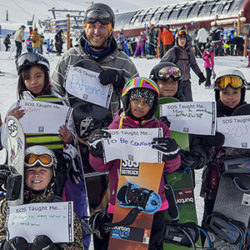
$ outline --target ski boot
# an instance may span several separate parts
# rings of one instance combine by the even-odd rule
[[[136,208],[140,211],[143,211],[144,213],[153,214],[160,208],[161,204],[161,199],[160,195],[151,190],[150,190],[143,188],[138,187],[137,185],[131,182],[128,182],[120,188],[117,193],[117,195],[118,205],[122,207],[129,208]]]

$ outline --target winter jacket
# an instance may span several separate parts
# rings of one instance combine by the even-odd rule
[[[198,43],[207,43],[208,37],[209,39],[209,34],[206,30],[205,28],[201,28],[200,30],[199,28],[197,35],[195,39],[196,41],[197,39]]]
[[[220,176],[223,172],[224,168],[224,161],[228,159],[240,158],[245,157],[250,157],[250,149],[243,149],[227,147],[222,147],[223,143],[220,145],[219,141],[224,141],[220,139],[222,135],[217,133],[215,136],[204,136],[202,142],[204,147],[207,154],[207,167],[204,169],[202,177],[202,184],[200,193],[201,197],[211,200],[215,200],[219,183]],[[246,104],[243,100],[237,107],[233,108],[226,107],[221,101],[217,101],[217,117],[221,117],[232,116],[235,109],[242,105]]]
[[[10,37],[8,34],[4,39],[3,43],[7,45],[11,44]]]
[[[137,46],[142,46],[143,48],[145,41],[147,41],[148,40],[145,35],[141,35],[136,38]]]
[[[164,45],[172,45],[174,42],[174,38],[173,34],[170,30],[166,29],[164,29],[161,35],[162,37],[163,46]]]
[[[207,49],[203,52],[202,57],[203,61],[204,59],[204,68],[214,68],[214,56],[213,52]],[[210,54],[210,58],[209,56]]]
[[[52,188],[48,188],[45,192],[45,193],[40,194],[36,194],[30,190],[25,190],[24,193],[24,204],[35,203],[59,202],[62,202],[61,198],[54,195],[53,189]],[[72,243],[59,243],[55,244],[57,245],[63,249],[72,250],[82,250],[83,248],[82,234],[81,225],[79,220],[76,215],[75,213],[74,216],[74,242]],[[0,242],[3,242],[6,238],[6,231],[5,226],[7,211],[7,201],[3,200],[1,204],[0,211]]]
[[[21,43],[24,41],[24,30],[21,26],[15,33],[14,36],[14,40]]]
[[[181,80],[190,80],[191,77],[190,72],[190,66],[197,76],[201,73],[201,71],[198,65],[194,54],[192,50],[189,48],[188,47],[182,48],[179,46],[177,45],[175,46],[169,50],[167,52],[161,60],[160,62],[170,62],[174,63],[180,68],[182,72],[182,76]]]
[[[100,59],[96,59],[88,53],[85,47],[85,40],[86,38],[82,36],[79,40],[78,45],[79,46],[75,46],[64,53],[62,57],[60,58],[54,71],[52,75],[52,86],[55,91],[60,95],[66,98],[69,105],[68,96],[64,87],[66,79],[66,74],[69,67],[75,64],[87,59],[95,61],[98,65],[104,69],[114,69],[118,71],[122,74],[126,81],[134,77],[138,76],[138,73],[136,67],[129,57],[123,52],[118,50],[117,44],[114,38],[112,36],[111,45],[111,49],[109,54],[104,58]],[[111,99],[111,103],[112,113],[115,115],[120,106],[120,101],[121,91],[117,90],[114,90]],[[92,70],[89,67],[88,70]]]
[[[96,171],[100,172],[104,172],[109,171],[110,193],[110,202],[108,211],[111,213],[115,204],[116,196],[118,181],[118,171],[120,168],[120,159],[114,160],[105,164],[103,160],[99,157],[95,157],[90,154],[89,157],[89,161],[91,165]],[[166,137],[172,137],[168,127],[163,123],[162,123],[160,119],[152,119],[147,121],[140,126],[137,122],[126,116],[123,120],[122,128],[154,128],[163,127],[163,135]],[[170,173],[178,169],[180,165],[180,154],[175,159],[166,161],[165,166],[163,171],[169,173]],[[159,191],[162,201],[162,208],[164,203],[165,207],[166,210],[168,207],[168,203],[165,196],[164,185],[164,178],[162,177],[160,184]],[[120,120],[123,114],[121,109],[117,114],[113,122],[109,125],[109,129],[118,129]]]
[[[29,38],[27,38],[26,41],[26,48],[28,49],[32,49],[32,40]]]
[[[32,32],[32,38],[31,36],[32,43],[32,47],[35,48],[40,48],[40,44],[42,40],[42,38],[39,33],[35,30]]]

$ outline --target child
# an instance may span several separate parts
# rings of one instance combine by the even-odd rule
[[[33,146],[25,150],[25,168],[24,177],[25,181],[24,192],[24,204],[46,202],[59,202],[63,200],[54,194],[55,174],[55,169],[57,166],[57,160],[54,153],[46,147],[40,146]],[[45,235],[37,235],[32,244],[28,244],[26,240],[22,237],[15,237],[6,242],[6,231],[5,226],[7,210],[7,201],[3,200],[1,204],[0,223],[0,233],[1,249],[9,250],[20,249],[34,249],[38,250],[43,249],[49,249],[53,250],[60,249],[83,249],[81,230],[81,225],[76,215],[74,215],[74,243],[53,243],[49,237]],[[2,164],[0,175],[2,180],[4,179],[7,183],[7,176],[11,179],[11,171],[8,166]]]
[[[206,71],[206,78],[205,87],[210,87],[211,85],[211,78],[214,68],[214,59],[213,48],[212,44],[206,44],[206,47],[202,55],[202,59],[204,60],[204,67]]]
[[[136,49],[134,53],[134,56],[135,58],[138,54],[140,50],[140,53],[143,58],[144,56],[145,58],[144,46],[145,48],[145,43],[147,40],[146,36],[145,36],[144,32],[141,32],[139,36],[136,39]]]
[[[201,195],[204,199],[204,212],[202,224],[204,226],[207,217],[212,213],[215,201],[220,178],[221,171],[224,160],[228,158],[232,158],[237,155],[235,154],[240,152],[241,156],[248,154],[249,156],[249,150],[241,149],[235,149],[227,147],[221,147],[224,143],[224,135],[218,133],[214,136],[206,136],[203,141],[203,144],[206,149],[208,156],[209,161],[206,168],[204,170],[202,180]],[[246,103],[245,100],[245,94],[246,90],[245,86],[246,82],[245,78],[241,71],[233,69],[231,70],[226,70],[220,73],[217,77],[215,81],[215,99],[217,106],[217,117],[231,116],[236,108]]]
[[[152,69],[150,74],[150,78],[154,80],[157,84],[159,88],[160,93],[160,97],[173,97],[181,101],[185,101],[184,97],[182,93],[177,90],[179,90],[180,80],[182,75],[180,68],[173,63],[167,62],[161,62],[156,65]],[[192,169],[198,169],[204,166],[206,159],[206,154],[201,144],[201,138],[197,135],[193,135],[189,134],[189,143],[190,151],[186,151],[182,150],[180,151],[181,157],[181,167],[184,168],[188,167]],[[165,119],[168,123],[170,122],[166,119]]]
[[[16,63],[17,70],[19,77],[17,90],[19,99],[32,100],[38,96],[47,95],[51,95],[56,96],[60,98],[51,88],[50,81],[50,67],[49,62],[46,58],[39,54],[31,52],[23,54],[17,58]],[[69,127],[62,125],[59,130],[59,136],[65,144],[73,144],[74,142],[73,121],[71,120]],[[8,115],[12,115],[18,119],[22,118],[25,114],[24,110],[20,109],[22,107],[18,106],[8,112]]]
[[[155,112],[158,104],[159,90],[155,82],[147,78],[141,77],[137,77],[128,81],[123,90],[122,97],[123,109],[119,110],[113,122],[110,124],[109,129],[128,128],[151,128],[162,127],[165,141],[163,144],[157,144],[162,148],[161,152],[165,151],[163,159],[165,162],[165,166],[164,171],[169,173],[174,171],[180,166],[180,156],[178,153],[179,149],[174,139],[172,139],[169,129],[161,120],[154,117]],[[110,191],[111,196],[108,208],[108,213],[112,216],[114,212],[118,180],[118,171],[120,167],[120,160],[118,159],[104,164],[102,157],[103,153],[102,145],[100,141],[102,137],[102,130],[96,130],[89,136],[89,144],[90,156],[89,160],[92,167],[97,171],[102,172],[109,171]],[[156,249],[158,245],[162,245],[164,218],[164,212],[168,207],[168,202],[166,199],[164,191],[164,178],[162,177],[159,191],[162,201],[162,206],[154,215],[150,240],[149,245],[149,249]],[[108,242],[108,235],[105,242],[105,247],[101,249],[106,249]]]

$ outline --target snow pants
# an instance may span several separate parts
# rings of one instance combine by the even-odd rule
[[[140,50],[140,52],[141,56],[145,56],[144,47],[145,46],[141,46],[137,45],[136,48],[134,55],[136,57],[138,54]]]
[[[191,84],[190,80],[184,80],[180,82],[179,92],[185,97],[185,101],[190,102],[188,101],[193,101],[192,97],[192,93]]]

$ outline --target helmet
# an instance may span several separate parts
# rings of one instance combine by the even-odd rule
[[[22,54],[17,58],[15,64],[16,62],[16,67],[18,74],[19,75],[24,68],[28,66],[37,65],[42,65],[47,69],[45,70],[50,71],[50,67],[48,59],[43,56],[40,54],[31,52],[27,52]]]
[[[215,90],[215,100],[218,101],[219,99],[219,91],[223,89],[225,89],[230,86],[231,87],[235,89],[241,89],[241,99],[240,103],[243,103],[245,98],[245,93],[246,89],[245,86],[247,82],[245,77],[242,72],[236,69],[227,69],[218,73],[215,80],[214,84]]]
[[[167,79],[171,76],[174,80],[178,80],[179,81],[182,75],[180,68],[175,64],[170,62],[161,62],[159,63],[153,67],[150,73],[150,79],[154,80],[154,81]],[[164,72],[162,72],[160,71],[164,69],[165,69]]]
[[[180,29],[180,30],[176,32],[176,38],[183,37],[187,38],[188,37],[188,33],[186,29]]]
[[[115,16],[113,10],[107,5],[103,3],[94,3],[88,7],[85,13],[84,22],[87,23],[94,23],[98,20],[103,24],[107,24],[111,23],[112,24],[112,28],[114,28],[115,22]],[[107,17],[106,13],[110,14]]]
[[[127,115],[130,106],[129,105],[130,96],[132,91],[138,88],[143,88],[153,92],[155,97],[154,100],[154,102],[151,109],[147,115],[146,115],[145,119],[147,119],[151,118],[154,114],[156,110],[158,103],[158,99],[160,96],[158,87],[156,83],[152,80],[148,78],[144,77],[137,77],[129,80],[125,85],[122,92],[122,96],[121,99],[123,106],[124,111],[126,115]]]
[[[37,166],[41,166],[47,168],[52,168],[54,171],[54,167],[55,169],[57,165],[57,160],[55,155],[54,152],[46,147],[38,145],[34,146],[32,146],[26,149],[25,152],[24,156],[25,156],[24,166],[27,168],[29,168]]]

